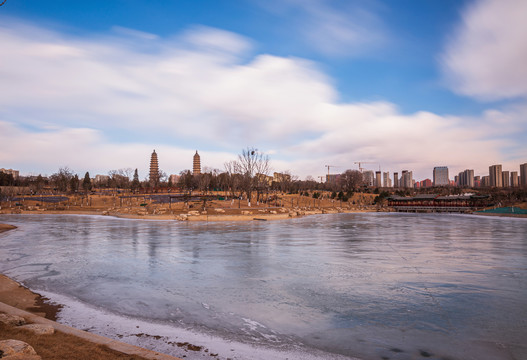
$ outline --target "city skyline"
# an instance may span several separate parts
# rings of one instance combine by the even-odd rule
[[[161,154],[164,171],[192,169],[188,161],[199,147],[203,166],[223,170],[223,163],[236,158],[242,147],[253,146],[270,156],[274,171],[317,177],[326,174],[324,164],[339,166],[338,172],[355,168],[355,161],[380,163],[382,172],[412,171],[414,179],[431,178],[434,166],[448,166],[451,176],[472,168],[476,175],[486,175],[491,164],[502,164],[504,171],[517,171],[527,158],[527,95],[526,42],[522,36],[527,30],[521,15],[527,11],[525,1],[451,1],[416,3],[380,1],[372,3],[332,1],[280,2],[244,1],[226,4],[207,0],[184,4],[162,1],[153,6],[132,0],[129,4],[40,2],[33,0],[22,3],[9,0],[0,10],[0,39],[2,46],[0,74],[0,167],[20,170],[21,174],[52,174],[65,165],[78,172],[105,173],[111,169],[138,168],[141,174],[148,174],[148,156],[154,147]],[[378,171],[378,165],[365,166],[367,170]]]
[[[398,171],[393,172],[393,176],[390,176],[390,171],[386,172],[368,170],[360,167],[356,171],[361,172],[364,184],[369,187],[384,188],[420,188],[449,186],[469,188],[489,187],[496,188],[523,187],[527,186],[527,163],[519,164],[517,170],[504,170],[501,164],[489,165],[487,175],[475,175],[474,169],[467,169],[450,178],[448,166],[434,167],[432,171],[432,180],[428,177],[420,179],[413,176],[413,171],[401,170],[401,177],[398,176]],[[187,168],[173,173],[169,169],[168,173],[159,167],[158,155],[154,149],[151,155],[148,174],[143,180],[156,187],[160,180],[160,174],[164,174],[168,182],[174,184],[181,174],[189,172],[196,176],[202,175],[201,166],[201,158],[196,149],[192,162],[192,170]],[[132,168],[109,169],[108,175],[98,174],[93,174],[92,178],[98,184],[102,178],[106,181],[113,172],[132,173]],[[319,176],[320,182],[332,183],[337,181],[344,172],[337,172],[329,173],[330,166],[325,177]],[[256,174],[266,176],[272,173],[276,177],[302,180],[292,172],[278,173],[269,167],[269,174]],[[0,172],[13,175],[14,179],[19,179],[19,170],[1,168]],[[215,169],[206,167],[204,172],[219,174],[228,170]],[[72,169],[66,168],[65,170],[81,176],[82,172],[77,172]],[[312,176],[311,180],[318,181]],[[353,169],[346,169],[345,172]]]

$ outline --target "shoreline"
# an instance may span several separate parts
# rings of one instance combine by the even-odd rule
[[[186,221],[195,222],[217,222],[240,221],[268,221],[289,219],[312,215],[347,213],[367,213],[388,212],[384,210],[370,209],[353,209],[331,208],[322,209],[302,210],[285,208],[275,213],[260,213],[256,207],[253,211],[246,211],[239,214],[223,214],[219,213],[207,214],[198,213],[186,214],[138,214],[126,213],[115,211],[88,211],[68,210],[32,211],[6,212],[0,212],[0,215],[69,215],[108,216],[125,219],[160,220]],[[4,231],[9,230],[13,228],[6,228]]]
[[[56,331],[52,335],[35,335],[23,330],[19,330],[14,326],[0,323],[0,340],[14,339],[26,342],[33,346],[39,355],[45,358],[51,352],[59,358],[71,358],[71,355],[84,355],[88,356],[93,353],[97,353],[100,358],[108,358],[142,360],[181,360],[180,358],[139,347],[81,330],[56,322],[58,314],[64,305],[48,303],[49,299],[33,291],[5,275],[0,273],[0,314],[19,316],[25,319],[27,323],[50,326]],[[67,349],[62,349],[64,338],[68,341]],[[63,357],[60,353],[64,350],[68,353]]]
[[[96,359],[103,358],[108,358],[142,360],[146,359],[153,360],[182,360],[175,357],[121,342],[67,326],[56,322],[58,314],[64,305],[50,303],[50,299],[35,292],[0,272],[0,314],[19,316],[25,319],[28,323],[51,326],[56,332],[50,335],[36,335],[20,329],[13,325],[0,323],[0,340],[14,339],[26,342],[33,346],[41,356],[56,356],[51,358],[71,358],[71,354],[76,355],[83,353],[88,357],[92,355],[97,355]],[[0,234],[17,228],[16,226],[5,224],[0,224]],[[64,349],[64,341],[68,342],[67,349]]]
[[[122,219],[143,220],[160,221],[203,222],[258,221],[270,221],[292,219],[311,215],[334,214],[390,213],[398,213],[384,209],[349,209],[335,208],[323,209],[301,210],[283,208],[283,211],[276,213],[229,214],[220,214],[216,213],[212,214],[149,214],[141,215],[129,213],[123,213],[115,211],[84,211],[68,210],[46,211],[38,211],[4,212],[0,212],[0,215],[70,215],[93,216],[108,216]],[[523,218],[527,218],[526,214],[493,213],[477,212],[466,213],[472,215],[494,217]],[[17,228],[15,226],[4,224],[0,224],[0,233]]]

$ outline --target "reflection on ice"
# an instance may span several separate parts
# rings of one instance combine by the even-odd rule
[[[157,222],[81,216],[1,216],[0,220],[19,226],[19,231],[0,235],[0,270],[36,290],[47,291],[52,299],[69,304],[61,315],[61,321],[140,345],[175,354],[185,350],[173,345],[179,341],[195,342],[224,358],[307,358],[330,358],[330,354],[362,357],[366,359],[492,359],[527,358],[527,348],[522,342],[527,336],[525,300],[527,296],[527,220],[444,215],[380,214],[340,214],[272,222],[206,223]],[[138,334],[160,335],[158,339],[144,336]],[[136,332],[136,323],[143,328]]]

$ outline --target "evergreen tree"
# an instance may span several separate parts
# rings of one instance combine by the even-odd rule
[[[77,174],[70,179],[70,188],[71,192],[76,192],[78,190],[79,186],[79,179]]]
[[[82,185],[83,189],[87,192],[87,191],[91,190],[92,187],[91,180],[89,173],[90,172],[86,172]]]
[[[135,190],[139,188],[140,186],[140,184],[138,172],[137,168],[136,168],[133,176],[133,180],[131,186],[132,190]]]

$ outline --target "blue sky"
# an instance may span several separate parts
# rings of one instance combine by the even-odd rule
[[[106,173],[114,168],[137,168],[146,176],[149,156],[154,147],[159,154],[161,168],[170,175],[191,167],[192,154],[198,148],[205,166],[220,169],[246,146],[254,146],[270,155],[275,171],[289,171],[302,177],[323,175],[327,163],[341,166],[337,171],[356,167],[355,160],[376,162],[386,171],[413,170],[416,180],[431,177],[433,166],[449,166],[452,175],[467,168],[476,169],[476,175],[486,175],[489,164],[502,163],[506,170],[516,171],[527,159],[527,26],[520,15],[527,12],[525,0],[438,1],[332,1],[328,0],[150,1],[7,1],[0,9],[0,129],[0,167],[20,169],[22,173],[51,173],[66,165],[79,173]]]

